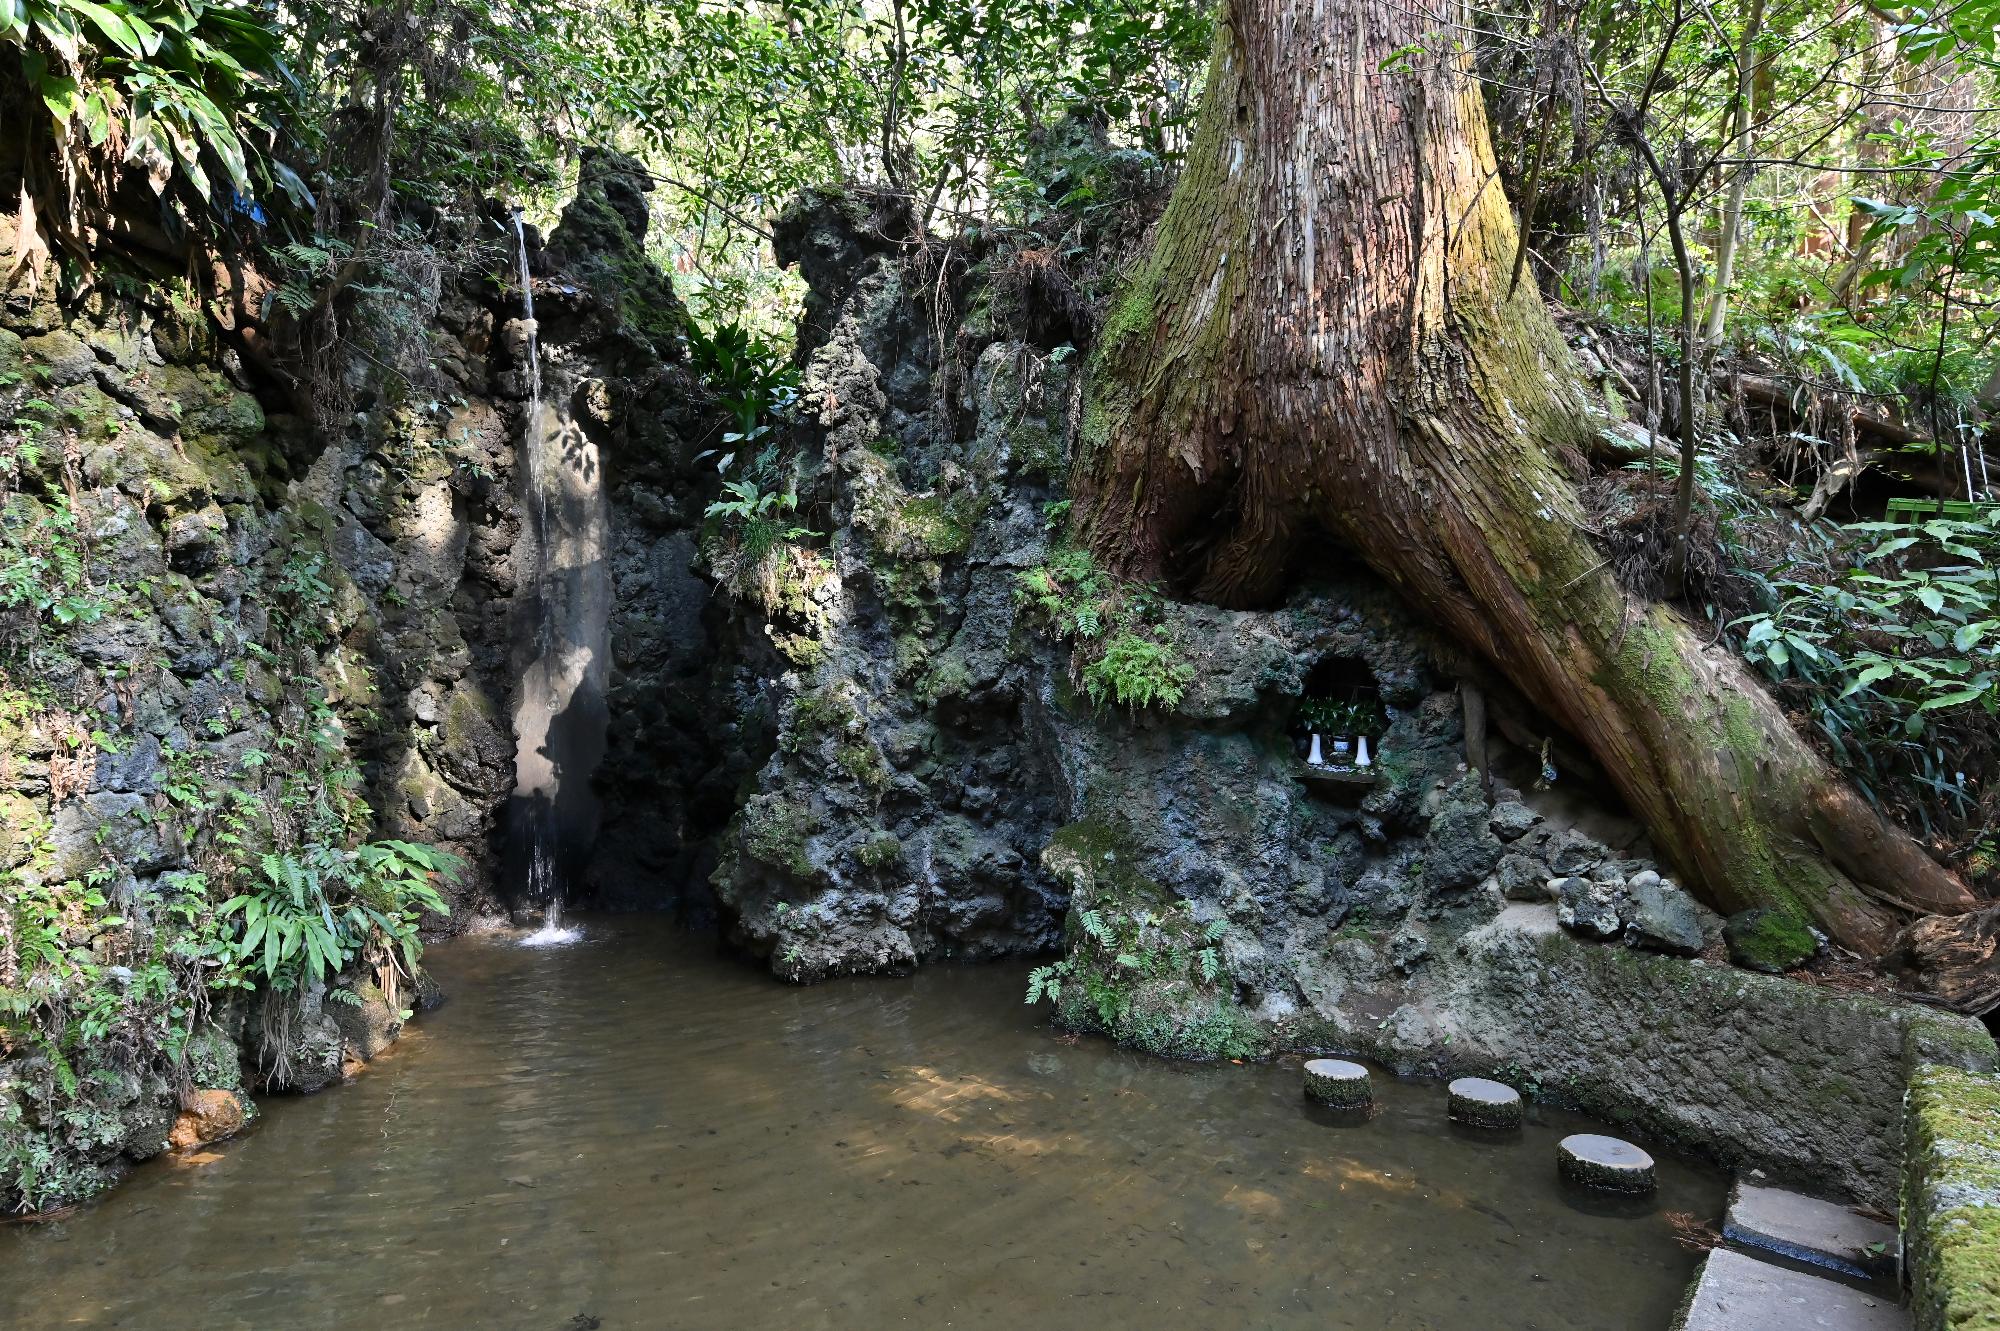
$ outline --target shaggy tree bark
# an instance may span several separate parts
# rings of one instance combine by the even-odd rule
[[[1877,814],[1806,745],[1729,651],[1706,648],[1672,611],[1626,597],[1592,544],[1567,468],[1596,432],[1566,350],[1532,284],[1507,289],[1517,230],[1496,176],[1482,105],[1457,31],[1395,0],[1230,0],[1217,33],[1196,141],[1148,256],[1131,274],[1098,339],[1076,470],[1086,539],[1113,567],[1143,576],[1174,575],[1220,603],[1257,603],[1278,593],[1289,556],[1305,541],[1334,536],[1452,633],[1485,655],[1555,722],[1584,741],[1682,873],[1722,910],[1770,904],[1805,915],[1848,945],[1879,953],[1904,911],[1958,912],[1975,904],[1965,887]]]

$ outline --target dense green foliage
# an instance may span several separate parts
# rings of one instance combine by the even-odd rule
[[[1774,608],[1743,621],[1745,651],[1799,707],[1870,798],[1891,802],[1906,819],[1931,835],[1982,824],[1980,801],[2000,747],[2000,666],[1996,666],[1995,640],[2000,634],[2000,533],[1990,520],[1967,522],[1936,520],[1917,526],[1883,523],[1855,524],[1842,535],[1859,539],[1828,573],[1816,564],[1810,579],[1782,578],[1769,584]],[[1997,849],[1987,833],[1966,849],[1984,870]]]
[[[56,185],[70,193],[69,207],[39,219],[76,259],[91,258],[75,195],[108,196],[123,162],[135,162],[157,172],[161,198],[185,226],[225,231],[256,207],[252,200],[283,194],[296,207],[312,206],[307,185],[275,149],[281,143],[275,126],[297,103],[301,92],[284,59],[281,37],[263,6],[195,0],[12,0],[0,8],[0,37],[15,47],[19,76],[10,117],[31,126],[25,145],[48,144]]]

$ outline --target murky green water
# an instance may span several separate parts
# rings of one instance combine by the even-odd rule
[[[1696,1259],[1672,1242],[1662,1212],[1720,1213],[1721,1178],[1663,1161],[1661,1193],[1636,1215],[1586,1214],[1555,1181],[1554,1142],[1581,1122],[1555,1115],[1498,1141],[1457,1135],[1444,1123],[1442,1087],[1377,1082],[1384,1112],[1360,1126],[1339,1126],[1300,1097],[1298,1065],[1194,1067],[1162,1063],[1093,1041],[1064,1044],[1021,1001],[1021,968],[936,969],[909,980],[854,980],[790,989],[659,926],[627,920],[593,922],[586,942],[549,952],[473,938],[433,950],[435,969],[454,997],[349,1088],[270,1104],[261,1126],[198,1163],[156,1161],[98,1206],[52,1226],[0,1228],[0,1327],[275,1328],[876,1328],[1319,1328],[1544,1331],[1666,1327]]]

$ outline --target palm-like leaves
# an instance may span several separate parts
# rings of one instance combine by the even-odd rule
[[[322,846],[260,857],[261,879],[255,890],[231,898],[219,908],[224,916],[241,914],[244,931],[233,946],[236,959],[251,966],[271,987],[283,991],[325,982],[368,953],[393,966],[388,949],[399,952],[404,968],[414,969],[421,949],[416,927],[424,912],[444,913],[449,910],[433,879],[454,875],[463,865],[457,856],[429,847],[390,839],[348,851]]]

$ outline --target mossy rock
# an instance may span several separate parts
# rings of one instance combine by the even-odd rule
[[[1447,1088],[1449,1117],[1454,1121],[1481,1128],[1511,1128],[1520,1126],[1524,1118],[1524,1106],[1520,1092],[1504,1083],[1482,1078],[1470,1077],[1453,1080]]]
[[[1901,1213],[1917,1331],[2000,1326],[2000,1078],[1941,1066],[1923,1066],[1911,1078],[1907,1115],[1907,1149]]]
[[[1812,929],[1797,918],[1769,908],[1753,908],[1732,916],[1725,922],[1724,935],[1731,962],[1743,968],[1768,974],[1779,974],[1804,964],[1818,952],[1820,944]]]
[[[813,820],[808,810],[780,795],[759,795],[747,801],[739,815],[742,848],[765,865],[784,869],[800,878],[812,878],[816,871],[808,850]]]
[[[877,869],[885,869],[901,865],[904,857],[904,849],[901,840],[892,833],[882,832],[870,838],[856,853],[856,858],[865,866]]]

